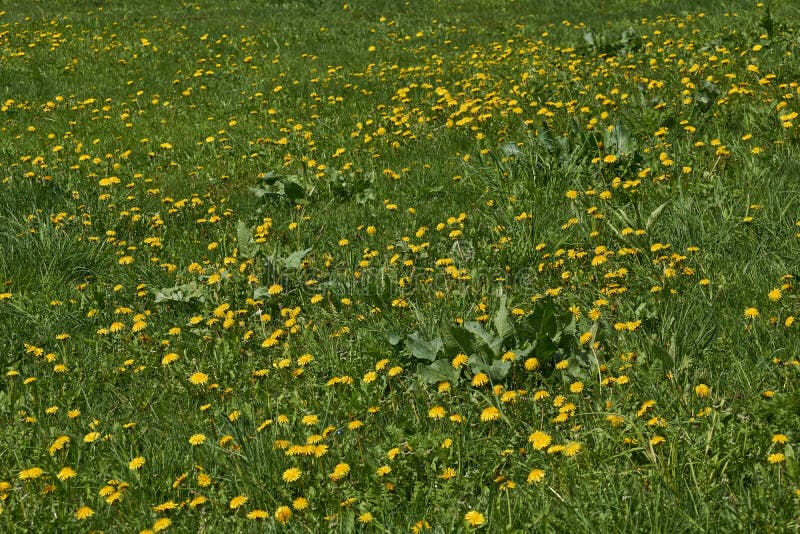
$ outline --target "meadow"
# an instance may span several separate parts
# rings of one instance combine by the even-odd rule
[[[780,532],[800,529],[800,470],[794,448],[800,437],[800,293],[800,6],[799,2],[611,0],[234,1],[7,0],[0,10],[0,532],[597,532]]]

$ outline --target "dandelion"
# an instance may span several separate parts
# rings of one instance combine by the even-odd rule
[[[480,387],[489,383],[489,378],[487,374],[483,373],[477,373],[473,378],[471,384],[475,387]]]
[[[371,523],[374,519],[372,514],[369,512],[365,512],[360,515],[359,514],[358,520],[359,522],[364,524]]]
[[[244,505],[249,499],[243,495],[238,495],[230,500],[229,505],[229,509],[237,509]]]
[[[189,381],[194,385],[200,385],[208,383],[209,378],[207,374],[200,372],[196,372],[190,376]]]
[[[710,395],[711,389],[708,385],[702,383],[695,386],[695,393],[698,398],[705,398]]]
[[[773,453],[769,455],[767,459],[770,464],[775,464],[784,462],[786,459],[785,455],[782,453]]]
[[[384,465],[377,468],[376,472],[379,477],[381,477],[391,473],[392,469],[389,465]]]
[[[757,308],[753,307],[749,307],[744,310],[743,314],[746,319],[754,319],[758,317],[759,315],[759,311]]]
[[[257,509],[249,512],[246,517],[252,520],[262,520],[268,518],[269,514],[263,510]]]
[[[128,464],[128,468],[131,470],[137,470],[141,468],[145,463],[145,458],[141,456],[131,459]]]
[[[464,366],[469,362],[469,358],[466,354],[460,353],[453,358],[451,362],[451,366],[455,369],[459,369]]]
[[[430,408],[428,412],[428,417],[432,419],[443,419],[446,415],[446,411],[443,407],[439,406],[435,406]]]
[[[295,467],[287,469],[282,473],[282,478],[285,482],[290,483],[296,482],[302,475],[301,470]]]
[[[172,523],[171,519],[167,518],[158,518],[154,523],[152,529],[153,532],[159,532],[165,530],[170,527]]]
[[[64,481],[75,477],[77,474],[75,470],[69,467],[65,467],[60,470],[56,476],[59,480]]]
[[[19,472],[18,477],[21,480],[33,480],[41,477],[45,473],[42,469],[38,467],[34,467],[32,468],[26,469]]]
[[[774,435],[773,435],[771,440],[773,444],[777,444],[784,445],[788,442],[788,437],[784,434],[776,434]]]
[[[474,510],[470,510],[465,514],[464,519],[470,526],[475,527],[479,527],[485,524],[486,520],[484,515],[479,512]]]
[[[552,441],[552,437],[548,434],[542,431],[538,430],[531,434],[528,438],[529,443],[531,443],[534,449],[538,450],[542,450],[550,445]]]
[[[94,515],[94,511],[90,507],[86,506],[82,506],[76,510],[75,514],[76,520],[82,521],[87,519]]]
[[[491,406],[482,410],[480,417],[482,422],[487,422],[494,421],[500,418],[501,413],[500,413],[499,409],[493,406]]]
[[[440,479],[441,478],[445,480],[449,480],[457,476],[457,471],[453,468],[449,467],[444,469],[440,475]]]
[[[350,470],[350,466],[346,463],[338,463],[335,467],[332,473],[330,473],[329,477],[333,482],[338,481],[345,477],[349,474]]]
[[[280,506],[275,512],[274,516],[277,521],[282,524],[287,523],[290,518],[292,514],[291,509],[287,506]]]
[[[193,434],[189,439],[189,443],[193,446],[198,446],[206,442],[206,436],[203,434],[197,433],[199,434]]]
[[[539,483],[544,479],[545,475],[545,471],[541,469],[532,469],[529,473],[527,477],[527,484]]]
[[[295,499],[294,499],[292,503],[292,506],[295,510],[300,511],[305,510],[308,506],[309,503],[307,499],[303,497],[299,497]]]

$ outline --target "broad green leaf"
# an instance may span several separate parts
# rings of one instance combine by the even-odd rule
[[[308,248],[303,250],[299,250],[280,260],[283,265],[288,269],[298,269],[301,265],[304,258],[313,248]]]
[[[443,339],[445,352],[449,358],[460,353],[468,355],[475,353],[474,336],[462,327],[458,326],[452,326],[446,330]]]
[[[448,381],[456,381],[460,375],[460,370],[454,369],[447,360],[443,359],[442,360],[438,360],[429,365],[418,363],[417,370],[417,374],[424,380],[429,383],[434,383]]]
[[[437,338],[429,341],[423,338],[419,331],[416,331],[406,337],[406,346],[409,352],[416,358],[430,361],[434,361],[437,355],[441,350],[443,345],[441,340]]]
[[[504,294],[500,299],[498,306],[498,309],[493,319],[493,325],[498,336],[505,342],[511,339],[514,334],[514,325],[506,306],[507,298]]]

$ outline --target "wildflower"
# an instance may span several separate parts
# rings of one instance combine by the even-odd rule
[[[366,513],[362,513],[358,518],[358,521],[365,524],[370,523],[373,521],[373,515],[369,512],[364,512]]]
[[[206,440],[206,436],[203,434],[198,433],[193,435],[189,438],[189,443],[194,446],[197,446],[203,444]]]
[[[145,458],[140,456],[134,458],[129,462],[128,467],[131,470],[137,470],[141,468],[145,463]]]
[[[745,318],[750,319],[754,319],[758,317],[759,315],[759,310],[753,307],[749,307],[744,310],[744,314]]]
[[[292,483],[298,480],[302,475],[301,470],[295,467],[287,469],[283,472],[282,477],[283,480],[288,483]]]
[[[439,406],[435,406],[428,410],[428,417],[432,419],[441,419],[445,417],[447,411],[443,407]]]
[[[44,472],[41,468],[37,467],[32,468],[23,470],[19,472],[18,477],[21,480],[33,480],[38,478],[42,476]]]
[[[171,519],[167,518],[158,518],[154,523],[152,529],[153,532],[157,532],[165,530],[169,527],[172,523]]]
[[[464,518],[467,523],[471,526],[476,527],[482,526],[486,521],[484,515],[479,512],[474,510],[470,510],[465,514]]]
[[[778,444],[783,445],[787,443],[788,439],[788,437],[784,434],[777,434],[773,435],[772,440],[771,440],[773,444]]]
[[[527,479],[527,483],[529,484],[541,482],[544,478],[545,474],[545,471],[541,469],[532,469],[529,473]]]
[[[459,369],[464,366],[469,362],[469,358],[466,354],[460,353],[455,356],[451,362],[452,367],[455,369]]]
[[[779,463],[784,462],[786,458],[784,454],[782,453],[773,453],[769,455],[767,459],[770,464],[775,464]]]
[[[69,436],[63,435],[55,439],[49,448],[49,452],[52,457],[55,453],[63,449],[70,441]]]
[[[449,467],[444,469],[443,470],[441,474],[440,477],[441,478],[445,480],[448,480],[457,476],[457,471],[453,468]]]
[[[309,503],[307,499],[303,497],[299,497],[295,499],[294,499],[292,503],[293,508],[298,511],[301,511],[307,508]]]
[[[391,473],[392,469],[389,465],[384,465],[377,468],[377,475],[380,477],[384,476],[390,473]]]
[[[291,509],[287,506],[280,506],[276,511],[274,516],[277,521],[282,524],[287,523],[290,518],[292,514]]]
[[[75,477],[77,474],[73,468],[67,467],[63,467],[57,475],[57,478],[62,481],[64,481]]]
[[[500,412],[495,406],[491,406],[482,410],[480,417],[482,422],[488,422],[496,420],[500,418]]]
[[[94,511],[90,507],[86,506],[82,506],[76,510],[75,514],[76,520],[85,520],[89,518],[94,515]]]
[[[471,384],[475,387],[479,387],[484,385],[489,382],[489,378],[486,374],[481,372],[476,374],[473,378]]]
[[[549,446],[552,441],[551,436],[543,431],[537,430],[531,434],[528,438],[529,444],[530,442],[535,450],[541,450]]]
[[[229,505],[229,509],[237,509],[245,504],[249,500],[247,496],[242,495],[238,495],[230,500]]]
[[[269,517],[269,515],[266,511],[258,509],[254,510],[253,510],[247,514],[247,518],[252,520],[261,519],[265,519]]]
[[[199,385],[206,384],[209,378],[207,374],[200,372],[196,372],[190,376],[189,381],[194,385]]]
[[[567,444],[562,452],[564,456],[570,457],[575,455],[579,452],[581,448],[581,444],[576,442],[571,442]]]
[[[333,472],[328,476],[332,481],[336,481],[340,480],[348,475],[350,471],[350,466],[345,463],[340,463],[335,466]]]
[[[709,396],[711,391],[710,387],[705,384],[701,383],[695,387],[695,393],[698,398],[705,398]]]

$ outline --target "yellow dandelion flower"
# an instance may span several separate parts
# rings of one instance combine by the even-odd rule
[[[369,512],[365,512],[358,516],[358,521],[365,524],[370,523],[374,520],[373,515]]]
[[[189,439],[189,443],[194,446],[197,446],[202,444],[205,443],[206,439],[207,439],[205,435],[200,433],[192,435]]]
[[[784,454],[782,453],[773,453],[769,455],[767,459],[770,464],[775,464],[779,463],[784,462],[786,458]]]
[[[85,520],[89,518],[94,515],[94,511],[90,507],[86,506],[82,506],[76,510],[75,514],[76,520]]]
[[[332,481],[336,481],[340,480],[348,475],[350,471],[350,466],[346,463],[340,463],[335,466],[333,472],[328,476]]]
[[[288,483],[292,483],[300,479],[302,475],[301,469],[294,467],[285,470],[282,475],[283,480]]]
[[[133,458],[130,461],[127,467],[131,470],[137,470],[141,468],[145,463],[145,458],[141,456]]]
[[[441,478],[445,480],[448,480],[457,476],[457,471],[453,468],[449,467],[444,469],[443,470],[441,474],[440,477]]]
[[[254,510],[253,510],[247,514],[246,518],[253,520],[261,519],[265,519],[269,517],[269,515],[266,511],[258,509]]]
[[[744,314],[745,318],[750,319],[754,319],[758,317],[759,315],[759,311],[757,308],[753,307],[749,307],[744,310]]]
[[[708,385],[702,383],[695,386],[695,393],[698,398],[705,398],[710,395],[711,389]]]
[[[170,527],[172,523],[171,519],[167,518],[158,518],[154,523],[152,529],[153,532],[159,532],[165,530]]]
[[[428,417],[432,419],[443,419],[446,415],[446,409],[441,406],[435,406],[430,408],[428,412]]]
[[[778,444],[783,445],[787,443],[788,442],[788,438],[789,437],[784,434],[777,434],[773,435],[772,440],[771,440],[773,444]]]
[[[62,481],[64,481],[75,477],[77,474],[75,470],[69,467],[63,467],[57,475],[57,478]]]
[[[499,409],[493,406],[491,406],[482,410],[480,417],[482,422],[487,422],[494,421],[500,418],[500,413]]]
[[[469,525],[475,527],[479,527],[485,524],[486,520],[484,515],[479,512],[474,510],[470,510],[465,514],[464,519]]]
[[[531,434],[528,438],[529,443],[531,443],[534,449],[538,450],[542,450],[550,445],[552,441],[552,437],[548,434],[542,431],[538,430]]]
[[[471,382],[472,386],[476,387],[480,387],[489,383],[489,378],[487,374],[481,372],[476,374],[473,378]]]
[[[568,457],[575,456],[581,449],[581,444],[577,442],[569,442],[565,447],[563,451],[562,450],[563,455]]]
[[[279,523],[284,524],[288,522],[292,514],[291,509],[287,506],[280,506],[275,512],[274,517]]]
[[[377,468],[376,472],[379,477],[381,477],[391,473],[392,469],[389,465],[384,465]]]
[[[189,381],[194,385],[200,385],[208,383],[209,378],[207,374],[200,372],[196,372],[189,377]]]
[[[469,361],[469,357],[463,353],[459,353],[452,359],[451,364],[454,369],[459,369],[465,366]]]
[[[19,472],[18,477],[21,480],[33,480],[41,477],[45,473],[42,469],[38,467],[34,467],[32,468],[23,470]]]
[[[527,484],[537,483],[541,482],[545,476],[545,471],[541,469],[532,469],[529,473],[527,479]]]
[[[299,497],[295,499],[294,499],[292,503],[293,508],[298,511],[301,511],[307,508],[309,503],[307,499],[303,497]]]
[[[238,495],[230,500],[229,505],[229,509],[237,509],[242,506],[249,500],[247,496],[242,495]]]

